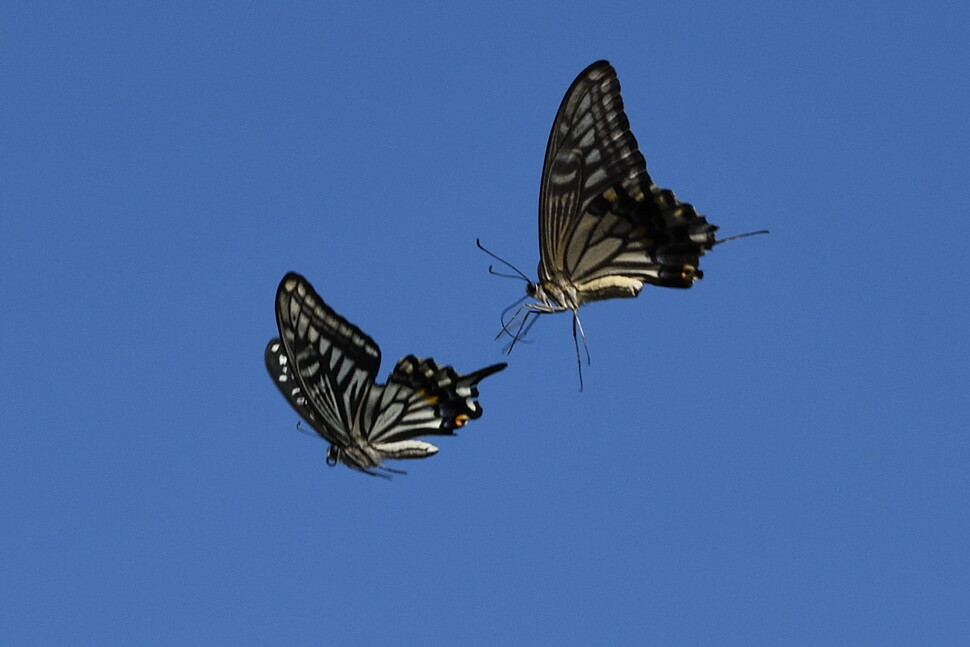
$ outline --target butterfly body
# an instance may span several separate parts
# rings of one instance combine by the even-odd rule
[[[528,295],[537,301],[525,304],[527,308],[542,313],[554,313],[568,310],[577,311],[584,303],[615,298],[636,298],[645,283],[637,279],[618,275],[597,278],[580,284],[573,284],[561,279],[539,283],[528,283],[526,290]]]
[[[379,470],[392,471],[382,465],[382,460],[422,458],[436,454],[439,448],[416,438],[427,435],[451,435],[470,420],[481,416],[483,410],[476,400],[478,381],[505,368],[506,364],[496,364],[466,375],[459,375],[451,366],[440,366],[432,359],[422,359],[409,355],[400,359],[384,385],[374,382],[380,363],[380,349],[370,337],[329,308],[302,276],[290,272],[281,282],[277,292],[276,309],[280,337],[270,340],[264,355],[267,369],[280,391],[291,405],[319,435],[331,444],[326,460],[330,466],[340,462],[354,469],[373,475],[384,475]]]

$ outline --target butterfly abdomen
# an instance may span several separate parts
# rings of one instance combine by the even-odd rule
[[[579,304],[614,298],[636,298],[643,286],[643,281],[625,276],[611,275],[586,282],[577,286],[581,300]]]

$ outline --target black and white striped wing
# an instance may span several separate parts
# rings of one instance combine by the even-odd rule
[[[278,338],[274,338],[267,344],[264,354],[265,365],[273,381],[285,398],[300,416],[304,420],[321,436],[333,445],[341,441],[345,435],[338,430],[326,425],[305,396],[303,387],[295,371],[291,364],[282,341]]]
[[[409,441],[424,435],[454,435],[456,429],[481,416],[482,408],[475,398],[479,396],[477,384],[483,379],[505,368],[505,363],[493,365],[464,376],[459,374],[450,366],[440,366],[432,359],[421,359],[410,355],[400,359],[385,385],[376,385],[369,393],[361,414],[361,432],[367,444],[382,450],[390,458],[396,457],[386,453],[399,443],[402,448],[410,447]]]
[[[708,223],[690,204],[679,202],[671,191],[661,188],[652,182],[623,108],[617,76],[611,64],[601,60],[587,67],[568,89],[554,121],[548,144],[541,181],[539,210],[540,282],[576,286],[580,292],[590,291],[586,300],[616,296],[635,296],[644,282],[670,287],[689,287],[701,274],[697,268],[700,256],[714,245],[716,227]],[[611,286],[636,287],[633,295],[610,294]]]
[[[266,350],[267,368],[285,397],[296,410],[320,435],[340,449],[353,444],[352,432],[355,415],[368,390],[372,386],[380,365],[380,350],[371,338],[328,307],[303,277],[290,272],[281,280],[276,297],[276,314],[282,348],[274,348],[277,340],[272,340]]]

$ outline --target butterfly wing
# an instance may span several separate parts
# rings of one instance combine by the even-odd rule
[[[700,256],[715,244],[714,227],[689,204],[678,201],[672,192],[653,184],[623,108],[618,79],[612,65],[600,60],[583,71],[568,89],[554,121],[548,142],[540,189],[539,222],[540,259],[539,268],[540,282],[575,286],[585,301],[622,296],[635,296],[644,283],[685,288],[702,276],[697,267]]]
[[[280,338],[278,348],[272,340],[266,350],[267,368],[283,394],[294,408],[320,435],[341,449],[353,444],[352,431],[359,405],[373,383],[380,364],[380,350],[373,340],[326,305],[306,279],[296,273],[288,273],[281,282],[276,295],[276,312]]]
[[[378,386],[371,390],[361,414],[361,430],[368,443],[390,458],[405,458],[418,456],[402,455],[402,450],[418,447],[437,449],[430,445],[414,441],[418,436],[433,435],[454,435],[456,429],[481,416],[482,408],[476,400],[478,393],[477,384],[483,379],[505,368],[505,363],[496,364],[467,375],[460,375],[450,366],[440,366],[432,359],[422,359],[409,355],[400,360],[388,378],[387,384]]]
[[[290,363],[289,357],[282,342],[279,338],[274,338],[268,343],[264,353],[265,365],[271,377],[284,397],[301,417],[322,437],[333,445],[340,442],[343,435],[339,430],[325,424],[323,418],[319,416],[304,394],[303,387]]]

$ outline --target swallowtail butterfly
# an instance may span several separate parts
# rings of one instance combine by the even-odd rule
[[[319,296],[307,280],[298,274],[288,273],[281,282],[276,295],[276,315],[280,337],[270,341],[265,350],[265,363],[271,377],[283,395],[302,418],[322,437],[330,443],[327,459],[329,466],[341,462],[354,469],[371,475],[386,476],[386,472],[400,472],[381,465],[384,459],[424,458],[438,452],[437,446],[416,439],[426,435],[454,435],[456,429],[481,416],[477,385],[483,379],[505,368],[505,363],[496,364],[462,376],[449,366],[440,366],[432,359],[420,359],[410,354],[399,361],[384,384],[374,383],[381,359],[379,347],[371,338],[332,310]]]
[[[513,337],[510,347],[528,331],[541,313],[573,312],[573,335],[579,362],[578,330],[585,341],[577,310],[585,303],[607,299],[636,297],[645,284],[686,289],[703,276],[698,259],[715,245],[737,237],[715,239],[716,227],[695,211],[692,205],[679,201],[671,191],[657,186],[647,172],[646,164],[625,114],[615,69],[606,61],[597,61],[581,72],[566,92],[551,129],[540,183],[538,282],[533,282],[519,272],[527,284],[526,294],[535,300],[518,308],[508,322],[503,316],[503,333]]]

